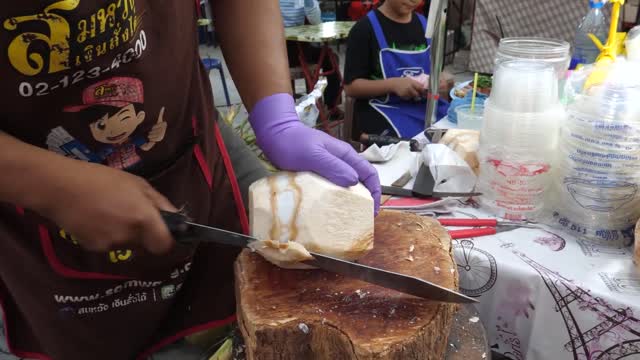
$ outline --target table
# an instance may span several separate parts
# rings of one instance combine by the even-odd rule
[[[539,228],[521,228],[491,236],[470,239],[454,240],[454,255],[460,276],[460,288],[463,293],[478,298],[480,302],[476,307],[487,330],[490,348],[513,359],[539,360],[614,359],[627,360],[640,359],[640,271],[633,266],[631,248],[611,248],[577,238],[566,232],[538,224]],[[457,201],[447,209],[452,213],[446,217],[473,218],[491,218],[490,214],[476,204]],[[375,164],[384,182],[400,176],[396,168],[396,176],[390,176],[387,171],[393,164]],[[410,164],[406,159],[398,159]]]
[[[582,18],[589,11],[588,0],[548,0],[526,1],[502,0],[476,0],[476,5],[473,23],[469,70],[482,73],[492,73],[494,62],[499,40],[505,37],[542,37],[560,39],[572,43],[575,36],[576,29]],[[610,18],[610,6],[604,6],[605,17]]]
[[[343,91],[342,76],[339,63],[335,54],[329,46],[329,42],[346,39],[355,22],[349,21],[335,21],[314,25],[304,25],[285,28],[285,34],[286,40],[297,42],[299,62],[304,74],[305,79],[308,89],[312,89],[320,77],[336,73],[341,84],[340,85],[337,96],[340,100]],[[310,67],[305,58],[302,46],[304,42],[309,43],[322,43],[322,48],[315,71],[311,72]],[[320,118],[324,128],[328,132],[332,128],[341,124],[341,122],[334,122],[330,124],[321,106],[319,106],[320,110]],[[322,65],[326,57],[329,57],[332,69],[322,69]]]

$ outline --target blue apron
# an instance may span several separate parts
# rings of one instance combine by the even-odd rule
[[[426,40],[427,48],[423,50],[413,51],[393,49],[389,47],[379,21],[374,11],[370,11],[367,15],[370,21],[380,48],[380,65],[384,79],[397,77],[418,76],[424,73],[430,75],[430,41]],[[373,99],[368,102],[373,108],[383,115],[399,137],[410,138],[425,130],[426,103],[425,99],[418,101],[405,100],[393,94],[388,94],[385,100]],[[438,99],[437,120],[445,116],[449,103]],[[426,31],[426,18],[416,13],[425,31]]]

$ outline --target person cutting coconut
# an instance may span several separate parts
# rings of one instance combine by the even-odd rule
[[[19,357],[49,359],[145,359],[180,338],[205,329],[223,326],[234,321],[233,262],[240,249],[211,245],[188,246],[175,244],[158,211],[183,209],[195,221],[235,231],[247,231],[247,221],[234,171],[217,122],[207,73],[199,61],[195,3],[182,1],[104,0],[17,1],[0,9],[0,164],[0,299],[11,352]],[[346,144],[321,132],[304,126],[297,118],[291,92],[283,30],[278,1],[211,1],[227,64],[247,109],[260,146],[275,166],[286,170],[314,172],[343,187],[363,182],[379,202],[379,182],[375,170]]]

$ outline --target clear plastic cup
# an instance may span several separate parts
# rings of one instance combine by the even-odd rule
[[[533,113],[521,113],[509,111],[504,111],[495,107],[491,99],[484,103],[484,113],[483,126],[481,132],[481,144],[492,146],[498,145],[509,148],[512,152],[517,153],[522,152],[527,153],[531,153],[533,148],[539,150],[556,146],[557,142],[559,125],[566,119],[566,113],[561,105],[550,106],[545,112]]]
[[[558,80],[553,68],[550,64],[529,60],[514,60],[504,62],[498,65],[494,77],[492,91],[490,98],[493,105],[505,111],[520,112],[544,112],[551,106],[555,105],[559,101],[558,94]]]
[[[457,119],[457,127],[462,129],[481,130],[482,126],[484,109],[484,105],[476,105],[472,111],[471,105],[462,105],[455,108]]]

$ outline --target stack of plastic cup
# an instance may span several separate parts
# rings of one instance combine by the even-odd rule
[[[571,48],[569,43],[563,40],[545,38],[525,37],[512,37],[501,39],[496,53],[494,71],[501,63],[516,60],[533,60],[552,65],[556,71],[559,87],[559,93],[562,94],[564,87],[565,78],[571,61]]]
[[[479,199],[481,204],[500,217],[517,220],[535,219],[542,210],[544,202],[544,193],[549,188],[553,155],[557,145],[559,123],[567,116],[558,98],[557,75],[552,65],[543,62],[528,60],[515,60],[500,63],[495,73],[491,96],[485,103],[485,109],[479,149],[480,171],[477,188],[483,194]]]
[[[640,215],[640,101],[640,71],[630,63],[629,66],[616,65],[617,69],[612,69],[606,83],[588,94],[579,95],[569,107],[567,120],[561,127],[553,184],[547,200],[550,207],[551,225],[558,227],[603,245],[620,246],[630,245],[633,240],[633,229]]]

